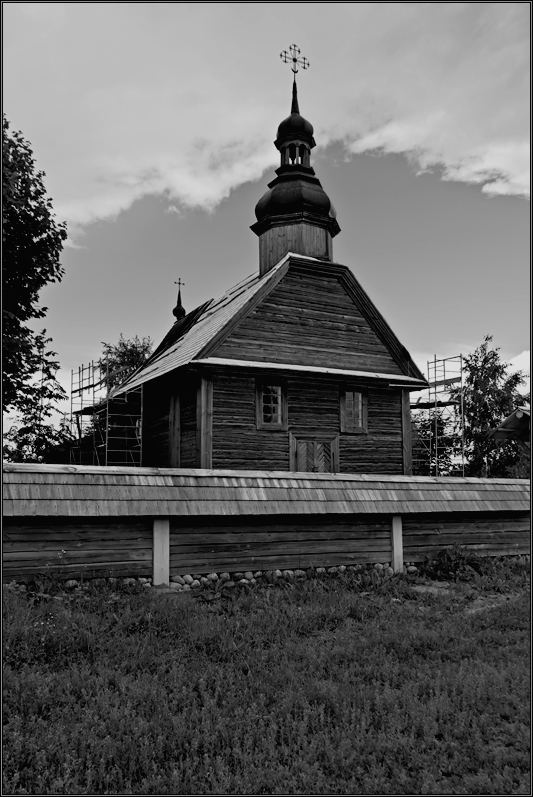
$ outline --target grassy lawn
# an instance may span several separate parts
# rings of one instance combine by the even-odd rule
[[[240,587],[225,593],[175,594],[135,586],[113,591],[109,586],[88,587],[71,595],[61,593],[44,600],[29,600],[27,591],[3,587],[4,794],[496,794],[530,794],[529,721],[529,567],[510,560],[471,571],[467,568],[445,588],[419,589],[431,583],[421,577],[397,576],[370,586],[348,576],[273,586]]]

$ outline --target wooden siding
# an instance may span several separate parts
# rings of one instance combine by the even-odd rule
[[[168,466],[170,462],[169,440],[171,397],[169,382],[168,378],[163,377],[146,383],[143,388],[142,462],[142,466]]]
[[[281,379],[287,388],[288,430],[256,430],[255,390],[256,378],[253,373],[226,369],[213,375],[213,468],[247,468],[261,470],[290,470],[289,433],[299,437],[324,433],[337,434],[340,429],[340,384],[338,380],[318,374],[311,376],[294,375]],[[340,433],[340,473],[403,473],[402,424],[401,392],[381,387],[365,388],[368,399],[368,432],[361,434]],[[347,381],[348,385],[357,387],[357,381]],[[273,373],[269,378],[275,381],[276,377]]]
[[[295,518],[287,522],[272,521],[268,518],[234,518],[229,525],[227,520],[214,517],[198,519],[194,524],[170,521],[170,570],[173,574],[257,570],[288,569],[372,562],[391,562],[391,539],[390,522],[373,517],[347,521],[344,516],[312,517]]]
[[[39,572],[72,578],[79,577],[134,575],[150,577],[152,569],[152,523],[148,518],[130,519],[126,522],[117,522],[116,518],[96,519],[82,517],[74,519],[19,518],[3,525],[3,570],[4,578],[24,576]]]
[[[251,515],[370,514],[419,514],[425,512],[529,512],[529,484],[528,480],[459,478],[357,474],[325,474],[243,471],[217,471],[145,468],[115,468],[63,465],[4,464],[4,517],[41,516],[103,517]]]
[[[389,373],[401,375],[402,371],[336,274],[313,273],[312,267],[299,267],[294,265],[260,303],[210,355],[245,360],[275,362]]]
[[[197,467],[198,463],[197,444],[197,380],[188,376],[183,379],[180,388],[180,467],[191,468]]]
[[[435,516],[422,514],[415,517],[406,517],[403,521],[403,548],[405,561],[422,561],[427,556],[432,559],[439,551],[457,544],[466,547],[475,553],[494,556],[530,554],[530,516],[525,513],[517,513],[511,518],[503,516],[499,513],[481,513],[476,514],[475,519],[464,513],[454,513],[453,519],[447,519],[440,515]]]
[[[314,225],[300,222],[281,226],[275,226],[261,234],[259,238],[259,261],[260,275],[264,274],[279,262],[286,254],[290,252],[312,257],[332,259],[332,243],[331,234],[324,228]]]

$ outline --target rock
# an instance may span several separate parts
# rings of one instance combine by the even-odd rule
[[[323,567],[317,567],[315,572],[316,572],[317,575],[325,575],[326,573],[326,569]]]
[[[338,567],[338,571],[340,574],[345,573],[347,569],[346,566],[345,566],[342,565]]]
[[[273,579],[273,571],[269,570],[263,572],[263,576],[267,581],[268,583],[272,583]]]
[[[244,573],[239,571],[233,574],[233,580],[237,582],[243,579],[244,577]]]
[[[327,569],[327,573],[330,574],[334,574],[338,573],[338,569],[336,566],[332,566]]]
[[[181,583],[171,581],[169,584],[169,588],[172,590],[177,591],[182,591],[184,587],[184,585],[180,584]]]
[[[281,572],[284,579],[288,581],[293,580],[294,576],[294,571],[290,570],[285,570]]]
[[[218,577],[217,573],[211,573],[207,575],[207,578],[208,580],[213,582],[218,581]]]
[[[151,588],[152,586],[152,584],[147,581],[146,581],[141,585],[145,588]]]
[[[186,583],[183,577],[179,575],[176,575],[171,577],[170,581],[179,584],[183,586]]]
[[[282,571],[278,569],[273,571],[273,577],[274,579],[278,579],[282,577]]]
[[[253,585],[257,583],[257,578],[256,580],[253,576],[248,582],[251,585]]]
[[[223,582],[223,587],[224,589],[233,588],[236,586],[236,582],[230,580],[228,581]]]
[[[256,580],[257,579],[262,577],[262,571],[257,571],[253,573],[253,576]]]
[[[193,580],[197,580],[200,581],[202,577],[202,575],[200,574],[193,574]]]
[[[390,566],[386,568],[386,575],[389,576],[389,577],[394,575],[394,571],[392,567],[390,567]]]
[[[196,589],[200,588],[201,584],[199,580],[198,579],[194,579],[190,585],[191,589]]]
[[[76,580],[70,579],[65,582],[65,585],[64,585],[66,589],[72,589],[78,586],[78,582]]]
[[[198,580],[200,580],[200,584],[203,586],[205,586],[211,583],[209,579],[206,577],[202,577]]]
[[[148,582],[148,579],[144,577],[139,577],[138,579],[139,583],[144,584]]]
[[[220,574],[220,581],[225,582],[230,581],[231,577],[229,573],[228,572],[224,572]]]
[[[347,566],[347,572],[354,572],[355,568],[355,566],[351,565],[349,566]]]
[[[187,574],[183,576],[183,580],[185,584],[190,586],[194,580],[192,576],[189,574]]]
[[[191,586],[189,584],[185,584],[182,588],[182,591],[191,591]]]
[[[118,579],[115,577],[109,577],[107,580],[110,585],[114,585],[117,583]]]
[[[374,569],[377,571],[382,571],[383,569],[383,564],[379,563],[375,563],[374,565]]]
[[[237,583],[247,585],[249,585],[250,582],[245,578],[243,578],[236,582]]]
[[[295,571],[294,569],[294,576],[297,578],[306,578],[306,573],[305,571],[300,569],[296,569]]]
[[[246,571],[244,574],[244,578],[249,581],[255,577],[251,571]]]
[[[413,565],[409,565],[411,566],[407,567],[407,573],[410,574],[414,574],[418,572],[418,568],[415,566]]]

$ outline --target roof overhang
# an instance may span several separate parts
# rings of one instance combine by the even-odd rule
[[[372,372],[357,370],[349,370],[302,365],[239,360],[214,357],[195,359],[189,364],[192,366],[198,364],[203,366],[222,367],[230,366],[255,370],[280,371],[306,373],[312,373],[335,376],[342,378],[354,378],[374,381],[385,382],[391,387],[400,387],[404,389],[419,390],[427,386],[426,382],[415,378],[396,374]]]

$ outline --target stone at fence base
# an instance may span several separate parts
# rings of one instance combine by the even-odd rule
[[[412,565],[411,565],[407,567],[407,573],[410,574],[414,574],[418,572],[418,568],[416,566]]]
[[[144,577],[139,577],[138,579],[139,583],[144,584],[148,582],[148,579]]]
[[[237,582],[242,580],[244,577],[244,573],[239,571],[233,574],[233,580]]]
[[[245,578],[241,578],[243,579],[239,579],[238,583],[237,581],[236,583],[247,585],[249,585],[250,582]]]
[[[207,575],[207,579],[211,581],[216,581],[218,580],[218,576],[217,573],[211,573]]]
[[[70,589],[72,589],[78,586],[78,582],[76,580],[70,579],[65,582],[65,588]]]
[[[191,591],[191,587],[190,585],[186,583],[182,588],[182,591]]]
[[[390,566],[386,568],[386,572],[385,570],[387,576],[391,576],[394,575],[394,570]]]
[[[224,589],[233,588],[236,586],[236,582],[230,580],[228,581],[223,582],[223,585],[222,585]]]
[[[229,573],[228,572],[224,572],[220,574],[220,581],[225,582],[230,581],[231,577]]]
[[[200,580],[202,577],[202,575],[200,574],[192,574],[193,580],[197,580],[200,581]]]
[[[184,585],[180,584],[181,583],[171,581],[169,584],[169,588],[172,590],[177,591],[182,591],[184,587]]]
[[[377,571],[382,571],[383,569],[383,564],[379,563],[375,563],[374,565],[374,569]]]
[[[338,573],[338,569],[336,566],[332,566],[327,569],[327,573],[330,574],[334,574]]]
[[[317,575],[325,575],[326,573],[326,569],[323,567],[317,567],[315,572],[316,572]]]
[[[262,576],[262,572],[260,571],[255,571],[257,572],[253,573],[253,576],[255,579],[263,577]]]
[[[206,585],[211,583],[209,579],[206,577],[200,577],[199,581],[202,586],[206,586]]]
[[[338,568],[338,572],[342,574],[343,573],[345,573],[347,569],[346,566],[340,565]]]
[[[197,589],[201,587],[201,583],[198,579],[194,579],[190,585],[191,589]]]
[[[297,578],[306,578],[306,573],[305,571],[300,569],[296,569],[295,571],[294,569],[294,576]]]
[[[145,588],[151,588],[152,586],[152,584],[148,582],[145,582],[141,585]]]
[[[250,571],[246,571],[243,576],[245,579],[250,581],[254,576],[252,572]]]
[[[122,579],[122,584],[125,586],[130,586],[136,583],[134,578],[128,577]]]
[[[192,576],[189,574],[187,574],[183,576],[183,580],[185,584],[190,586],[194,580]]]
[[[179,584],[183,586],[186,582],[180,575],[176,575],[171,577],[170,581]]]
[[[294,576],[294,571],[290,570],[284,570],[283,572],[282,570],[282,575],[285,580],[289,581],[293,580]]]
[[[282,571],[278,569],[273,571],[273,577],[274,579],[278,579],[282,577]]]

